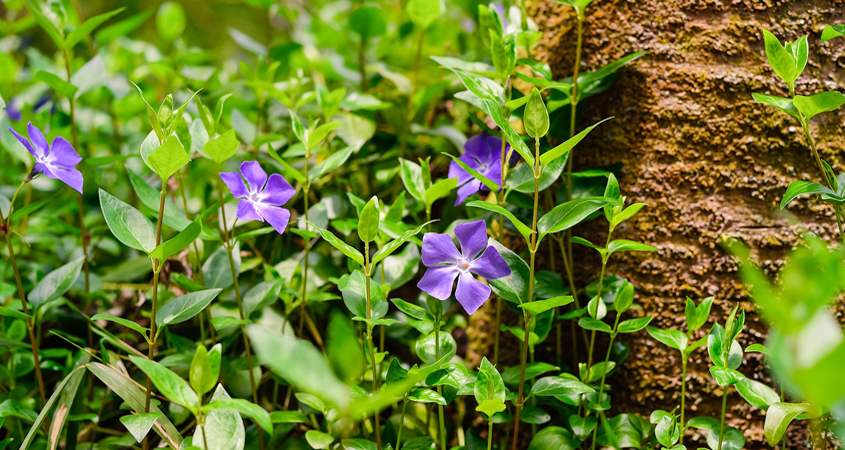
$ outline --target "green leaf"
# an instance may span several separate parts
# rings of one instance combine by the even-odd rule
[[[195,412],[199,402],[199,398],[196,393],[186,382],[173,372],[159,363],[140,357],[133,355],[128,356],[132,362],[149,377],[155,386],[167,399],[177,403],[190,410]]]
[[[159,8],[156,17],[156,28],[160,37],[169,42],[174,40],[184,32],[186,25],[186,15],[184,9],[181,4],[171,1],[165,1]]]
[[[331,154],[325,159],[309,170],[309,176],[312,180],[317,179],[330,172],[344,165],[349,158],[354,153],[355,148],[351,146],[348,146]]]
[[[796,119],[800,119],[798,111],[790,98],[785,98],[756,93],[752,93],[753,99],[758,103],[766,104],[774,107]]]
[[[142,326],[131,320],[106,314],[99,313],[95,315],[90,318],[91,321],[104,320],[114,322],[118,324],[131,329],[138,332],[143,336],[147,336],[148,328]]]
[[[542,216],[538,221],[537,225],[541,240],[546,234],[555,233],[566,230],[582,222],[594,213],[606,206],[620,204],[620,200],[604,197],[584,197],[586,198],[575,199],[557,206]]]
[[[238,449],[245,443],[245,429],[242,417],[236,410],[213,409],[205,416],[204,434],[202,428],[197,428],[193,437],[193,444],[204,450],[225,450]],[[210,400],[212,402],[231,398],[222,385],[218,384]],[[206,446],[204,437],[209,438]]]
[[[327,337],[326,352],[329,362],[336,373],[342,381],[351,382],[358,380],[363,374],[365,368],[364,353],[358,339],[357,333],[351,322],[346,315],[339,310],[333,310],[330,315],[330,319],[327,331]]]
[[[233,273],[237,276],[240,272],[241,261],[240,256],[240,246],[237,242],[232,249],[232,254],[235,267],[233,271],[229,260],[229,252],[224,245],[213,252],[203,265],[202,269],[203,277],[206,287],[224,289],[234,284]]]
[[[283,282],[279,280],[259,282],[249,290],[243,297],[243,308],[245,317],[249,317],[254,312],[262,309],[267,306],[272,304],[278,299],[283,287]]]
[[[634,297],[634,288],[627,280],[623,280],[614,296],[613,305],[618,314],[622,314],[632,306]]]
[[[535,382],[525,399],[535,396],[563,396],[595,393],[595,390],[582,382],[569,378],[552,376],[554,377],[545,377],[540,379]]]
[[[490,101],[492,105],[498,105],[503,94],[503,89],[500,84],[488,78],[459,70],[452,69],[453,72],[467,88],[481,103],[476,102],[472,103],[486,112],[486,108],[490,107],[485,102]]]
[[[154,10],[148,9],[126,19],[117,22],[101,29],[95,33],[95,39],[101,46],[117,38],[128,35],[142,25],[152,14]]]
[[[407,315],[418,320],[432,321],[433,319],[423,308],[400,299],[396,298],[390,300],[398,309]]]
[[[655,436],[660,444],[667,448],[673,447],[675,443],[677,443],[680,437],[680,428],[677,423],[675,417],[672,415],[664,415],[655,426]]]
[[[389,256],[410,238],[416,235],[425,227],[434,221],[430,222],[427,222],[411,230],[406,231],[400,236],[384,245],[375,252],[372,257],[371,265],[377,264]]]
[[[701,301],[701,302],[697,307],[694,303],[688,296],[686,300],[685,315],[687,325],[690,331],[696,331],[704,325],[709,317],[712,304],[714,300],[714,297],[709,297]]]
[[[410,0],[406,6],[406,10],[413,23],[422,29],[428,28],[445,10],[444,5],[442,0]]]
[[[46,275],[33,289],[28,296],[28,301],[36,306],[44,304],[60,297],[66,293],[71,287],[79,275],[84,262],[85,257],[80,257],[62,266]]]
[[[388,310],[389,305],[385,299],[381,290],[375,283],[371,281],[370,286],[370,314],[367,313],[366,284],[367,279],[365,274],[360,270],[355,270],[348,276],[338,283],[338,287],[341,291],[345,305],[355,317],[377,319],[384,317]]]
[[[776,446],[783,437],[790,423],[798,416],[809,411],[810,405],[806,403],[787,403],[779,402],[773,404],[768,408],[764,425],[764,432],[767,442],[772,446]]]
[[[339,127],[342,124],[338,122],[329,122],[318,127],[312,132],[308,133],[307,143],[306,144],[309,149],[312,149],[318,146],[325,140],[329,133],[330,133]]]
[[[506,407],[504,403],[501,399],[495,398],[491,398],[485,400],[479,404],[476,408],[476,410],[485,414],[489,421],[493,416],[493,415],[499,412],[505,411]]]
[[[270,413],[271,421],[274,423],[282,424],[289,423],[309,423],[309,418],[305,414],[299,411],[274,411]]]
[[[618,327],[617,330],[618,333],[630,333],[639,331],[646,327],[650,322],[653,318],[653,316],[647,316],[647,317],[631,319],[621,322]]]
[[[457,185],[459,179],[455,178],[446,178],[437,181],[424,191],[424,202],[429,208],[438,199],[448,196]]]
[[[353,11],[349,16],[349,25],[352,30],[364,40],[385,34],[387,30],[387,24],[385,15],[381,8],[370,6],[364,6]]]
[[[735,385],[738,392],[748,403],[757,408],[762,409],[767,409],[772,405],[781,401],[780,396],[772,389],[768,386],[760,382],[747,378],[743,378]]]
[[[73,99],[78,88],[72,84],[52,73],[41,70],[35,74],[35,79],[42,81],[54,90],[62,94],[66,98]]]
[[[528,291],[529,275],[530,270],[528,264],[518,255],[505,247],[493,239],[487,240],[499,253],[512,271],[511,275],[493,280],[488,280],[488,284],[492,289],[494,293],[507,301],[518,304],[522,304],[530,302]]]
[[[572,435],[570,431],[562,427],[556,426],[547,426],[533,436],[527,450],[575,450],[581,447],[581,441],[575,439]]]
[[[310,226],[315,228],[321,235],[324,240],[339,250],[344,254],[362,267],[364,266],[364,259],[363,254],[356,249],[350,246],[341,240],[328,230],[315,226],[313,223],[306,221]]]
[[[156,189],[152,187],[132,170],[127,169],[130,182],[134,190],[142,204],[154,211],[158,211],[160,204],[160,190]],[[185,211],[178,207],[167,197],[164,207],[164,224],[177,230],[183,230],[192,222],[187,219]]]
[[[787,204],[800,195],[809,194],[826,194],[837,199],[845,200],[845,199],[827,187],[815,182],[809,181],[792,181],[788,187],[785,193],[780,206],[781,210],[785,208]]]
[[[196,350],[192,359],[189,372],[189,380],[191,385],[195,390],[201,396],[210,391],[216,385],[217,378],[212,376],[212,366],[207,349],[203,345],[199,345]]]
[[[525,369],[525,380],[529,380],[544,373],[552,371],[560,371],[559,367],[543,362],[531,362],[526,364]],[[521,366],[512,366],[505,370],[502,376],[505,383],[509,385],[518,385],[520,377]]]
[[[495,192],[499,190],[500,186],[498,182],[491,179],[483,175],[468,165],[458,157],[455,156],[449,153],[444,152],[443,154],[450,157],[454,162],[469,174],[480,182],[491,191]],[[449,178],[446,180],[455,180],[454,186],[449,189],[449,191],[457,186],[458,178]]]
[[[828,25],[823,29],[821,37],[822,42],[827,42],[827,41],[838,37],[845,36],[845,27],[842,25],[836,24],[834,25]]]
[[[524,224],[509,211],[497,205],[496,205],[482,201],[471,201],[465,206],[478,208],[482,209],[503,215],[509,219],[517,229],[527,242],[529,241],[533,232],[532,228]]]
[[[202,227],[200,219],[196,219],[187,227],[175,236],[167,241],[161,244],[152,251],[149,256],[158,260],[163,261],[175,254],[180,252],[186,248],[199,237],[202,231]]]
[[[651,327],[647,327],[647,332],[656,340],[670,347],[683,352],[686,348],[689,340],[686,334],[678,330],[673,330],[671,329],[667,330]]]
[[[59,49],[63,49],[65,46],[65,41],[61,31],[46,17],[41,9],[40,4],[36,5],[32,0],[26,0],[26,7],[35,18],[36,22],[44,29],[54,42]]]
[[[126,428],[135,439],[137,443],[141,443],[147,435],[157,420],[162,414],[158,412],[154,412],[150,413],[133,414],[121,416],[119,420]]]
[[[609,117],[590,126],[561,144],[548,151],[540,156],[540,163],[544,166],[548,165],[553,161],[562,156],[568,155],[568,153],[596,127],[601,124],[613,118],[614,117]]]
[[[845,95],[837,91],[827,91],[808,96],[796,95],[793,99],[794,106],[804,115],[807,120],[818,114],[825,112],[833,111],[839,108],[845,101]]]
[[[501,129],[505,136],[507,141],[511,146],[523,159],[526,163],[532,166],[535,164],[535,160],[530,150],[520,136],[512,128],[502,113],[500,106],[496,103],[484,98],[483,103],[485,111]]]
[[[440,357],[438,358],[436,352],[436,346],[435,333],[433,332],[421,337],[416,343],[415,347],[415,351],[420,360],[427,364],[433,364],[445,356],[448,356],[447,361],[457,352],[457,345],[454,339],[450,333],[444,331],[439,333],[440,349]]]
[[[633,241],[622,239],[618,239],[610,242],[608,246],[608,254],[612,254],[617,252],[630,251],[637,251],[648,252],[657,251],[658,249],[652,246]]]
[[[737,371],[733,369],[723,367],[711,366],[710,371],[711,375],[715,378],[719,386],[725,386],[732,385],[737,383],[744,378],[744,375]]]
[[[250,402],[244,399],[230,399],[222,398],[203,406],[203,411],[222,410],[230,410],[238,412],[249,417],[266,432],[272,436],[273,432],[273,428],[269,413],[261,407]]]
[[[346,406],[349,401],[349,389],[334,374],[325,358],[311,343],[300,340],[293,336],[280,334],[275,330],[270,330],[258,325],[250,325],[247,329],[248,336],[260,361],[274,372],[295,386],[299,392],[310,393],[341,408]]]
[[[133,85],[139,93],[144,101],[145,102],[148,119],[152,127],[159,142],[165,138],[165,136],[155,110],[152,107],[147,101],[141,88],[136,84],[132,82]]]
[[[331,444],[334,440],[334,437],[330,434],[325,433],[317,430],[308,430],[305,434],[306,440],[312,449],[327,449]]]
[[[426,188],[423,180],[421,167],[413,162],[400,158],[400,175],[403,183],[408,193],[418,200],[423,201]]]
[[[579,319],[578,325],[582,328],[593,331],[601,331],[606,333],[611,334],[613,331],[609,325],[600,320],[593,318],[583,317]]]
[[[95,30],[100,25],[112,17],[122,12],[126,8],[120,8],[115,10],[92,17],[87,20],[67,35],[65,39],[65,44],[68,49],[73,48],[79,41],[83,39]]]
[[[155,249],[155,229],[150,221],[141,212],[100,189],[99,194],[101,209],[108,226],[117,239],[125,245],[144,252],[148,254]]]
[[[379,203],[377,198],[373,197],[364,207],[359,216],[358,227],[358,234],[360,239],[364,242],[372,242],[378,236],[379,222],[380,218]]]
[[[544,300],[540,300],[518,305],[518,307],[529,312],[535,316],[539,315],[547,311],[569,304],[573,302],[572,296],[559,296]]]
[[[156,314],[156,322],[162,326],[176,324],[189,320],[201,312],[223,289],[208,289],[202,291],[192,292],[175,298],[171,300],[163,306],[159,308]]]
[[[765,49],[767,58],[773,70],[779,77],[785,81],[791,92],[793,89],[794,83],[800,75],[803,70],[803,65],[799,70],[797,66],[798,62],[794,56],[782,46],[777,38],[767,30],[763,29],[762,31],[764,38]]]
[[[146,391],[130,379],[126,374],[106,365],[92,362],[88,365],[88,369],[99,379],[129,405],[136,413],[141,414],[145,412],[145,405]],[[180,448],[182,438],[178,431],[168,418],[162,413],[153,428],[171,448]],[[154,403],[150,403],[149,412],[162,412]],[[182,381],[187,391],[196,395],[190,387]]]
[[[182,145],[177,139],[168,139],[147,157],[147,164],[160,176],[162,180],[167,180],[175,173],[191,160]]]
[[[536,87],[533,87],[529,97],[528,103],[526,104],[523,116],[523,122],[527,134],[537,139],[545,136],[549,128],[549,115],[542,97]],[[546,164],[542,155],[540,161],[542,166]]]
[[[430,389],[420,388],[413,388],[407,396],[408,400],[413,401],[419,403],[433,403],[445,406],[447,404],[445,399],[440,395],[436,392]]]
[[[239,143],[234,129],[231,129],[214,139],[204,144],[202,150],[205,155],[214,161],[219,164],[225,161],[234,155],[238,149]]]

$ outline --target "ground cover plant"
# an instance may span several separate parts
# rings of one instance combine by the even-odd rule
[[[609,263],[629,253],[656,254],[661,249],[638,238],[630,225],[647,206],[626,190],[620,167],[576,167],[574,160],[614,117],[587,123],[584,107],[607,96],[620,72],[650,55],[634,52],[593,70],[583,69],[583,34],[592,0],[560,1],[571,12],[575,49],[570,73],[555,74],[534,50],[543,37],[523,1],[485,4],[472,1],[411,0],[400,2],[279,2],[259,0],[205,5],[232,15],[231,23],[204,28],[196,2],[110,4],[69,0],[6,0],[2,6],[1,146],[0,235],[4,241],[0,266],[0,449],[452,449],[653,449],[838,448],[845,395],[845,346],[837,307],[845,285],[845,177],[819,155],[811,117],[840,108],[845,98],[839,91],[803,92],[797,86],[813,43],[806,35],[790,42],[759,29],[771,70],[785,85],[788,98],[760,91],[752,99],[789,116],[803,134],[807,158],[819,170],[813,179],[796,179],[782,195],[781,210],[811,194],[826,209],[838,234],[828,242],[801,227],[803,240],[777,271],[762,265],[745,242],[720,237],[750,302],[714,297],[676,299],[686,321],[673,329],[652,324],[657,313],[637,304],[637,283],[611,272]],[[675,351],[678,391],[644,417],[613,401],[625,380],[625,360],[652,356],[631,353],[627,341],[635,332]],[[697,384],[688,373],[689,364],[705,364],[722,408],[709,415],[686,401]],[[727,404],[739,398],[764,415],[764,440],[750,441],[744,430],[729,423]],[[467,348],[474,320],[484,314],[491,341],[474,362]],[[824,42],[845,36],[845,28],[831,24],[819,35]],[[749,316],[763,317],[768,333],[748,333]],[[748,353],[763,354],[763,371],[744,365]],[[808,431],[799,443],[786,439],[789,427]],[[594,274],[582,275],[590,257],[600,261]],[[730,314],[721,317],[713,306],[727,304]]]

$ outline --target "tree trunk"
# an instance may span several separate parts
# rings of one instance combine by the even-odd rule
[[[795,92],[806,95],[841,87],[838,74],[845,41],[819,42],[822,27],[841,19],[842,2],[739,0],[733,2],[650,0],[596,0],[586,12],[582,71],[594,70],[625,55],[644,50],[650,53],[622,70],[611,90],[587,100],[581,128],[611,115],[616,118],[602,125],[574,150],[575,169],[622,163],[620,185],[628,203],[643,202],[649,205],[614,233],[614,238],[633,239],[656,246],[660,252],[612,255],[608,270],[632,281],[644,313],[656,316],[653,325],[662,328],[683,328],[685,296],[698,301],[711,295],[716,297],[710,320],[697,336],[703,336],[715,320],[723,324],[731,308],[738,304],[751,313],[740,342],[744,346],[764,342],[766,326],[757,318],[736,274],[736,266],[719,241],[724,237],[737,237],[753,248],[760,262],[774,274],[790,247],[799,244],[800,223],[831,241],[838,237],[832,208],[802,198],[788,208],[796,217],[779,212],[779,203],[790,180],[822,180],[797,121],[751,99],[752,91],[787,96],[785,84],[771,71],[764,53],[761,28],[770,30],[783,41],[810,34],[810,60]],[[671,410],[679,405],[680,357],[642,332],[627,336],[631,355],[612,377],[613,415],[629,411],[647,417],[655,409]],[[575,20],[572,8],[546,0],[529,1],[529,12],[545,35],[533,56],[549,63],[557,80],[571,75],[574,58]],[[695,351],[688,379],[687,419],[699,415],[719,418],[721,390],[709,374],[706,347]],[[811,128],[822,155],[838,173],[843,171],[841,113],[827,113],[816,117]],[[744,430],[748,448],[767,448],[763,434],[764,412],[751,407],[732,388],[729,399],[729,424]],[[598,276],[599,260],[590,249],[575,248],[578,274],[581,286]],[[759,354],[748,354],[739,370],[751,378],[769,380]],[[604,238],[593,223],[573,233],[601,243]],[[805,433],[795,425],[789,439],[793,449]]]

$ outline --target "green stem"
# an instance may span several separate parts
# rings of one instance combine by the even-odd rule
[[[402,411],[400,417],[400,422],[399,427],[397,433],[396,450],[400,450],[401,436],[405,417],[407,402],[408,404],[407,400],[403,400],[403,404]]]
[[[441,450],[446,450],[446,436],[444,414],[443,406],[438,403],[439,429],[438,433],[441,443]],[[438,362],[441,356],[440,339],[439,340],[440,333],[440,314],[435,319],[435,358]],[[438,395],[442,395],[442,390],[440,384],[436,387]]]
[[[370,283],[371,271],[369,251],[369,242],[365,242],[365,255],[366,301],[367,319],[371,319],[371,290]],[[378,390],[378,379],[372,335],[372,325],[367,321],[367,342],[371,360],[373,392],[375,394]],[[374,415],[376,440],[378,450],[382,449],[380,429],[380,418],[377,411]]]
[[[42,405],[46,404],[46,392],[44,386],[43,378],[40,366],[39,350],[38,349],[39,345],[35,334],[32,316],[30,314],[20,274],[11,240],[11,235],[12,231],[9,223],[0,210],[0,232],[4,235],[8,250],[14,274],[19,297],[22,307],[23,313],[27,315],[26,324],[30,339],[37,381],[42,402]],[[14,204],[14,199],[10,205],[9,211],[10,215]]]
[[[243,308],[243,303],[239,287],[238,274],[233,255],[234,245],[233,239],[234,229],[229,233],[226,217],[222,178],[217,177],[218,184],[217,188],[221,211],[223,232],[224,236],[223,244],[227,251],[231,275],[233,279],[233,289],[235,293],[240,320],[246,320]],[[250,342],[246,330],[246,325],[242,324],[240,328],[243,336],[253,403],[260,406],[257,393],[257,384],[255,378]],[[263,432],[259,429],[258,434],[260,450],[264,450],[264,445]],[[219,173],[219,167],[215,162],[215,169]]]
[[[682,376],[681,383],[682,381],[681,392],[681,401],[680,422],[681,430],[680,435],[680,439],[679,444],[683,445],[684,438],[686,425],[685,424],[685,406],[686,378],[687,364],[686,355],[682,351]]]
[[[617,312],[614,324],[604,362],[604,365],[600,382],[600,388],[598,394],[598,403],[601,404],[603,395],[607,372],[607,367],[611,354],[614,341],[617,334],[617,330],[621,314]],[[593,433],[591,446],[591,450],[594,450],[596,445],[598,424],[593,428]]]
[[[833,183],[828,176],[818,152],[813,138],[809,129],[809,122],[799,110],[799,120],[806,137],[810,146],[812,154],[821,173],[824,183],[831,189],[835,191]],[[844,246],[845,244],[845,233],[843,233],[843,228],[840,210],[838,207],[834,207],[834,211],[837,222],[839,232]]]
[[[724,431],[726,411],[727,400],[727,396],[729,388],[729,386],[725,386],[724,389],[722,399],[721,417],[720,422],[719,441],[718,446],[716,450],[721,450],[724,436]]]
[[[298,330],[298,336],[302,339],[303,333],[303,320],[306,314],[308,267],[309,265],[310,239],[304,238],[304,255],[302,281],[301,295],[301,306]],[[310,189],[310,181],[308,175],[310,155],[310,151],[306,149],[304,168],[304,172],[306,180],[303,185],[304,215],[306,223],[309,220],[308,215],[308,204]]]
[[[533,298],[534,290],[535,258],[538,246],[537,237],[537,226],[539,198],[539,188],[541,172],[540,161],[540,151],[539,138],[535,138],[535,165],[533,168],[533,174],[535,183],[534,196],[532,228],[532,232],[529,245],[530,261],[528,292],[527,302],[531,302]],[[512,450],[517,450],[519,441],[519,432],[520,418],[524,396],[525,373],[528,355],[529,345],[531,314],[527,310],[524,314],[524,336],[522,346],[520,373],[520,377],[514,425],[514,436],[512,446]]]
[[[488,450],[492,450],[493,425],[492,419],[491,417],[489,421],[488,419],[488,444],[487,448]]]

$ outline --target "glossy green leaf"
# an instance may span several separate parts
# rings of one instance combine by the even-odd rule
[[[222,410],[228,410],[235,411],[250,418],[266,432],[272,436],[273,432],[273,428],[269,413],[259,406],[245,399],[229,398],[231,399],[222,398],[203,406],[203,411]]]
[[[135,439],[137,443],[141,443],[147,435],[157,420],[162,414],[158,412],[154,412],[150,413],[134,414],[121,416],[119,420],[126,428]]]
[[[364,266],[364,255],[356,249],[350,246],[341,240],[328,230],[316,226],[312,223],[306,221],[310,226],[314,228],[320,233],[324,240],[339,250],[344,254],[362,267]]]
[[[100,188],[99,193],[100,205],[108,227],[119,241],[132,248],[148,253],[152,252],[155,248],[155,238],[156,232],[151,222],[140,211],[112,196]]]
[[[190,161],[188,154],[178,139],[167,139],[165,142],[150,153],[146,160],[149,166],[160,176],[162,180],[166,180]]]
[[[785,403],[779,402],[771,405],[766,412],[766,417],[764,427],[764,434],[769,445],[774,446],[778,444],[783,437],[791,421],[801,414],[809,411],[810,404],[804,403]]]
[[[656,340],[670,347],[683,352],[687,347],[689,340],[686,334],[678,330],[667,329],[660,329],[652,327],[647,327],[647,332]]]
[[[807,120],[818,114],[836,110],[845,102],[845,95],[837,91],[827,91],[807,96],[796,95],[793,99],[794,106],[804,115]]]
[[[49,302],[58,298],[65,294],[71,287],[79,275],[84,262],[85,257],[80,257],[60,267],[46,275],[33,289],[28,296],[28,301],[37,306]]]
[[[161,244],[152,251],[149,256],[158,260],[163,261],[173,255],[182,251],[198,238],[202,231],[202,225],[200,219],[196,219],[188,226],[171,239]]]
[[[535,316],[556,308],[567,305],[573,302],[575,300],[570,296],[559,296],[548,299],[533,301],[534,302],[517,305],[518,307],[529,312]]]
[[[183,406],[191,410],[195,411],[198,405],[199,399],[196,393],[187,383],[171,370],[156,362],[138,356],[130,355],[130,360],[141,370],[148,375],[155,386],[166,398]]]
[[[222,289],[209,289],[201,291],[193,292],[174,298],[158,309],[156,316],[156,322],[161,326],[176,324],[189,320],[198,314],[207,307],[214,298],[220,293]]]
[[[508,210],[497,205],[483,201],[471,201],[466,204],[467,207],[471,207],[483,209],[498,214],[503,215],[508,218],[517,229],[527,242],[533,233],[532,228],[524,224],[518,219]]]
[[[203,145],[202,150],[205,155],[214,161],[219,164],[227,160],[235,154],[239,147],[239,143],[234,129],[231,129],[214,139],[209,141]]]
[[[539,379],[535,382],[526,398],[534,396],[562,396],[595,393],[595,390],[582,382],[570,378],[560,377],[545,377]]]
[[[523,122],[527,134],[537,139],[543,137],[548,132],[549,126],[549,115],[542,97],[539,91],[534,87],[529,95],[529,99],[523,114]],[[541,165],[545,165],[549,161],[545,161],[542,155],[540,159]]]
[[[748,403],[757,408],[762,409],[767,409],[772,405],[781,401],[780,396],[770,387],[758,381],[747,378],[742,378],[735,386],[738,392]]]
[[[757,93],[752,93],[752,97],[757,103],[761,103],[772,106],[796,119],[799,119],[799,115],[798,110],[793,103],[792,99]]]

